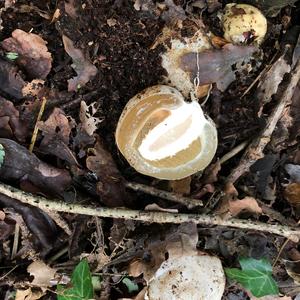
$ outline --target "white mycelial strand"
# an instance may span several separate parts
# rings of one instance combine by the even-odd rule
[[[148,160],[158,160],[173,156],[185,149],[200,136],[207,121],[199,104],[193,101],[192,103],[185,103],[175,109],[170,110],[170,115],[151,130],[149,132],[143,140],[138,149],[142,157]],[[171,130],[189,118],[192,120],[191,124],[185,132],[181,136],[176,136],[175,129]],[[163,136],[170,141],[168,143],[158,149],[151,149],[151,147],[157,140]]]

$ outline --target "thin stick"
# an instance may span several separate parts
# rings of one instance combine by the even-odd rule
[[[18,223],[16,223],[15,226],[14,238],[13,242],[13,246],[11,256],[12,261],[15,257],[18,249],[19,237],[20,231],[20,227]]]
[[[243,142],[232,149],[227,153],[219,160],[220,164],[222,164],[224,163],[236,155],[244,149],[248,145],[249,141],[245,141]]]
[[[234,168],[228,177],[226,181],[233,183],[245,173],[249,171],[249,169],[256,161],[264,156],[263,151],[267,144],[270,142],[272,134],[286,106],[291,100],[295,89],[300,79],[300,59],[292,72],[291,79],[282,96],[280,100],[268,118],[267,122],[265,127],[261,133],[247,148],[238,166]]]
[[[37,118],[34,129],[32,136],[30,145],[29,150],[31,152],[32,152],[35,144],[38,132],[38,123],[41,119],[42,116],[45,109],[45,107],[47,100],[45,97],[43,97],[39,113],[37,117]]]
[[[126,182],[125,185],[126,187],[135,191],[139,191],[154,196],[167,200],[181,204],[185,205],[189,209],[201,206],[203,206],[203,204],[201,200],[191,198],[182,196],[180,194],[176,193],[169,192],[158,189],[145,185],[137,183],[130,182]]]
[[[0,183],[0,193],[4,194],[9,197],[42,209],[48,209],[62,212],[79,214],[102,217],[103,218],[112,218],[127,219],[144,222],[157,223],[169,223],[178,224],[186,222],[193,222],[204,225],[215,225],[231,227],[249,230],[254,230],[266,232],[279,235],[288,238],[294,242],[298,242],[300,237],[300,229],[276,224],[268,224],[246,220],[234,219],[222,219],[221,217],[212,215],[192,214],[175,213],[144,211],[133,210],[118,208],[99,208],[75,204],[68,204],[58,200],[51,200],[38,196],[34,196],[7,185]]]

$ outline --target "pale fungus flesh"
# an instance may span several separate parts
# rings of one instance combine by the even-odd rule
[[[116,142],[119,149],[130,165],[139,172],[143,174],[161,179],[175,180],[183,178],[195,173],[205,168],[212,160],[216,151],[217,143],[217,132],[214,124],[210,119],[206,118],[198,102],[194,101],[187,103],[181,93],[174,88],[163,85],[158,85],[149,88],[129,100],[120,117],[116,132]]]
[[[265,17],[260,10],[253,6],[252,5],[244,4],[229,3],[225,7],[223,16],[222,20],[223,22],[224,38],[228,41],[234,44],[242,44],[248,41],[253,40],[254,43],[261,44],[266,34],[267,30],[267,21]]]
[[[179,90],[185,97],[189,97],[191,92],[195,93],[195,95],[199,98],[206,96],[210,88],[210,84],[206,84],[201,86],[195,86],[195,82],[196,78],[191,73],[187,71],[182,68],[182,57],[189,53],[201,53],[201,52],[212,48],[210,41],[208,37],[200,27],[192,37],[188,37],[180,38],[176,37],[172,38],[171,37],[170,46],[166,46],[167,50],[161,54],[162,62],[162,66],[167,72],[167,80],[171,85]]]
[[[206,255],[192,254],[194,255],[187,254],[180,257],[170,258],[164,262],[162,264],[148,284],[148,288],[144,299],[148,300],[221,300],[225,286],[225,276],[220,259],[216,257]]]

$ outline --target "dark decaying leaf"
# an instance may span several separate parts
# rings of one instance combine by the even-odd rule
[[[19,111],[15,108],[13,103],[1,97],[0,98],[0,137],[8,138],[12,138],[14,135],[19,141],[24,142],[28,134],[28,130],[27,125],[26,123],[20,120],[20,118]]]
[[[43,132],[43,138],[39,147],[39,150],[50,155],[54,155],[59,158],[66,161],[71,165],[78,165],[78,163],[75,156],[72,152],[68,147],[70,135],[71,131],[75,124],[72,119],[68,119],[63,111],[59,108],[55,108],[49,117],[45,122],[42,121],[38,122],[38,128]]]
[[[120,206],[125,206],[126,201],[130,201],[130,195],[126,192],[124,184],[124,179],[121,175],[115,164],[111,155],[107,150],[105,150],[104,146],[100,140],[98,140],[93,148],[89,150],[90,155],[88,157],[86,161],[87,167],[90,171],[94,172],[97,176],[99,181],[97,184],[97,192],[100,197],[101,201],[107,206],[113,207]]]
[[[15,227],[16,222],[5,214],[2,210],[1,212],[0,227],[0,241],[5,241],[10,235],[14,233]],[[3,218],[2,216],[3,214]]]
[[[5,153],[5,158],[0,170],[0,179],[3,180],[17,182],[28,181],[33,185],[38,188],[44,193],[55,196],[62,196],[64,191],[70,186],[71,180],[71,176],[67,170],[59,169],[51,166],[38,159],[35,155],[31,153],[24,147],[11,140],[0,138],[0,143],[4,147]]]
[[[33,235],[33,238],[36,242],[36,247],[42,250],[43,254],[47,253],[54,247],[57,242],[57,234],[58,234],[56,225],[50,217],[40,209],[22,203],[14,199],[8,197],[0,193],[0,202],[6,207],[12,208],[21,215],[28,228]]]
[[[216,83],[219,90],[224,91],[229,85],[229,84],[235,80],[235,75],[232,69],[232,65],[250,58],[253,53],[258,49],[252,46],[236,46],[231,44],[227,44],[220,50],[207,50],[202,52],[198,54],[198,64],[197,63],[197,52],[192,52],[182,55],[180,63],[181,68],[189,73],[192,81],[197,76],[197,72],[199,72],[199,84],[202,85],[212,83]],[[199,70],[197,67],[197,64],[199,66]]]
[[[172,1],[174,0],[164,0],[163,4],[166,6],[165,10],[162,12],[161,17],[165,22],[169,23],[173,23],[178,21],[182,21],[186,19],[186,15],[184,10],[181,5],[177,5]]]
[[[48,51],[46,44],[48,44],[41,37],[33,33],[28,33],[19,29],[17,29],[12,32],[12,37],[4,40],[1,45],[6,51],[18,53],[17,64],[24,68],[31,79],[45,79],[49,73],[51,69],[52,63],[52,59],[51,55]]]
[[[292,5],[298,0],[248,0],[247,3],[252,4],[260,8],[266,16],[271,17],[275,17],[280,11],[280,10],[286,6],[291,5]]]
[[[300,183],[300,165],[290,164],[286,164],[284,167],[289,176],[289,180],[295,183]]]
[[[0,60],[0,89],[9,95],[19,100],[23,98],[22,88],[27,84],[26,83],[22,78],[18,72],[17,67],[8,62],[1,59]]]
[[[98,71],[96,67],[88,60],[85,57],[83,53],[80,49],[74,47],[74,45],[73,41],[69,38],[67,36],[63,35],[63,41],[65,49],[65,50],[72,59],[73,61],[72,67],[73,67],[77,74],[77,76],[69,80],[68,81],[68,91],[76,91],[83,86],[96,75]]]
[[[286,55],[282,55],[262,77],[261,76],[260,82],[257,89],[256,94],[257,99],[259,99],[260,109],[258,113],[259,117],[261,115],[264,105],[272,100],[272,96],[276,94],[277,91],[279,86],[282,81],[285,74],[290,72],[291,68],[290,64],[286,61],[285,56]]]

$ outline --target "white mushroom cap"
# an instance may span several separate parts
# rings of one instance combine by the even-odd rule
[[[149,281],[147,292],[145,296],[145,300],[220,300],[224,292],[225,284],[225,278],[220,259],[216,257],[188,253],[179,257],[174,257],[170,258],[161,264],[160,268],[156,272],[153,278]]]

